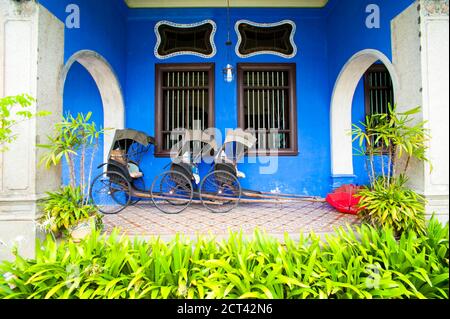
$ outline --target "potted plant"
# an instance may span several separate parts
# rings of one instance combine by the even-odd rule
[[[102,215],[99,214],[95,206],[84,204],[84,199],[80,187],[74,188],[70,186],[66,186],[55,192],[47,192],[48,197],[41,202],[41,206],[43,213],[39,220],[39,224],[43,231],[51,233],[56,237],[60,237],[64,236],[79,240],[83,238],[90,233],[93,228],[97,229],[102,227]]]
[[[82,238],[91,232],[92,227],[98,228],[102,227],[101,216],[95,206],[91,204],[89,197],[91,179],[95,156],[98,149],[100,136],[105,132],[101,129],[97,129],[95,122],[90,121],[92,113],[84,114],[80,113],[75,117],[69,114],[63,118],[61,122],[55,125],[55,133],[49,137],[49,144],[39,146],[48,150],[40,160],[47,167],[61,164],[64,160],[69,170],[69,186],[65,186],[55,192],[49,192],[47,198],[43,200],[42,205],[43,214],[40,220],[40,224],[44,230],[58,236],[66,235],[76,239]]]

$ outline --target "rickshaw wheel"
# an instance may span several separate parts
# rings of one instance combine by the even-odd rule
[[[214,213],[226,213],[232,210],[238,206],[242,195],[242,191],[240,183],[236,176],[226,171],[213,171],[206,176],[201,183],[200,188],[200,198],[204,207]]]
[[[151,198],[156,207],[162,212],[168,214],[178,214],[188,208],[192,201],[193,197],[193,189],[192,182],[182,173],[174,171],[167,171],[155,178],[151,188]]]
[[[90,191],[90,199],[100,212],[104,214],[116,214],[122,211],[130,204],[131,198],[130,196],[131,188],[130,182],[120,173],[111,171],[107,171],[96,177],[92,183]]]
[[[133,179],[132,185],[133,189],[134,189],[140,192],[146,192],[145,186],[145,182],[143,177],[139,177],[141,178]],[[140,199],[142,198],[132,196],[131,199],[130,204],[131,206],[135,205],[142,200]]]

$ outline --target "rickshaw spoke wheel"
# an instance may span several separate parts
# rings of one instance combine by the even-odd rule
[[[238,206],[242,195],[242,191],[240,183],[236,176],[226,171],[213,171],[204,178],[200,186],[200,197],[203,205],[209,210],[214,213],[226,213],[232,210]]]
[[[90,191],[90,199],[100,212],[104,214],[117,214],[127,207],[130,203],[131,197],[130,199],[131,186],[128,180],[121,174],[117,172],[107,171],[96,177],[92,183]]]
[[[191,204],[193,197],[193,189],[192,182],[182,173],[174,171],[168,171],[156,177],[153,182],[151,189],[151,198],[156,207],[162,212],[168,214],[177,214],[182,212]]]

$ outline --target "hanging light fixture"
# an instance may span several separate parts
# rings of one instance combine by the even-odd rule
[[[230,0],[227,0],[227,40],[225,44],[226,45],[227,59],[227,64],[225,68],[223,69],[224,77],[225,82],[229,83],[233,82],[234,78],[234,72],[235,72],[234,68],[231,63],[231,53],[232,47],[231,49],[232,44],[230,34],[230,25],[231,27],[230,18]]]

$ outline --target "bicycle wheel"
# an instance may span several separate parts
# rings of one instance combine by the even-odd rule
[[[200,190],[200,198],[204,207],[214,213],[226,213],[232,210],[238,206],[242,195],[242,191],[240,183],[236,176],[226,171],[213,171],[206,176],[201,183]]]
[[[116,214],[122,211],[130,204],[131,198],[130,199],[131,186],[128,180],[121,174],[117,172],[107,171],[96,177],[92,183],[90,193],[90,199],[100,212],[104,214]]]
[[[151,188],[151,198],[156,207],[162,212],[168,214],[177,214],[182,212],[191,204],[193,197],[193,187],[191,181],[182,173],[174,171],[168,171],[156,177]]]

